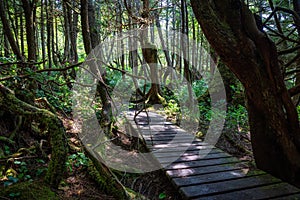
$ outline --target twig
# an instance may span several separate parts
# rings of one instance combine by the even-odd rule
[[[299,44],[299,41],[295,40],[285,36],[285,35],[279,33],[268,27],[265,28],[269,30],[269,31],[282,38],[285,40],[287,40],[291,42],[293,42]]]
[[[277,11],[280,11],[291,14],[292,16],[293,14],[294,19],[296,23],[296,24],[300,24],[300,18],[298,14],[294,11],[287,8],[280,7],[276,6],[278,7],[275,7],[271,14],[269,16],[265,21],[263,24],[264,27],[266,24],[272,17]]]
[[[17,157],[13,158],[15,157],[12,157],[12,154],[11,156],[4,158],[0,159],[0,162],[5,162],[9,159],[17,160],[30,159],[38,158],[38,156],[29,156]]]
[[[142,76],[139,76],[128,73],[129,72],[121,69],[120,69],[107,65],[107,67],[113,70],[115,70],[123,73],[128,76],[135,78],[146,80],[146,78]]]
[[[31,74],[18,75],[10,76],[5,77],[0,79],[0,82],[15,78],[15,77],[22,78],[26,78],[32,76],[33,74],[45,72],[56,71],[65,71],[73,68],[78,66],[82,64],[84,62],[80,62],[75,64],[64,68],[53,68],[43,69],[35,71]]]
[[[0,141],[8,143],[12,145],[15,145],[15,142],[12,140],[6,137],[2,136],[0,136]]]
[[[278,52],[278,55],[282,55],[292,53],[297,50],[300,49],[300,45],[298,45],[294,47],[289,49],[283,50]]]
[[[0,62],[0,67],[3,66],[10,65],[21,64],[34,65],[38,65],[42,64],[46,62],[46,60],[39,62],[25,62],[19,61],[15,62],[1,63]]]

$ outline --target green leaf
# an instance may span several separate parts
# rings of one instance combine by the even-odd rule
[[[15,183],[16,183],[20,180],[17,178],[12,176],[8,176],[8,182]]]
[[[18,165],[21,164],[21,161],[14,161],[14,164]]]
[[[159,199],[165,199],[166,198],[166,194],[164,193],[160,193],[159,195]]]
[[[17,193],[10,193],[9,196],[12,197],[16,197],[20,196],[20,192],[15,192]]]

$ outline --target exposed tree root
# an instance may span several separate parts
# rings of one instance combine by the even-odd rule
[[[9,138],[8,138],[4,136],[0,136],[0,141],[3,142],[11,144],[9,145],[13,145],[16,143],[14,141]]]
[[[52,149],[51,155],[51,159],[49,163],[48,170],[45,178],[52,188],[57,188],[61,180],[65,170],[65,164],[67,152],[67,144],[64,127],[61,122],[56,115],[49,111],[44,109],[39,109],[16,98],[12,91],[0,84],[0,107],[4,110],[13,114],[22,116],[28,119],[33,120],[37,122],[42,126],[48,128],[48,132]]]

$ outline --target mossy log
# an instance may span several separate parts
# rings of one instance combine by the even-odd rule
[[[38,182],[34,181],[35,182],[23,182],[17,183],[5,188],[0,190],[0,199],[5,199],[24,200],[46,200],[44,199],[51,200],[59,200],[59,197],[46,185],[42,182]]]
[[[90,150],[86,149],[84,149],[91,161],[89,164],[89,172],[90,174],[98,184],[101,188],[103,190],[108,194],[112,195],[118,199],[125,200],[132,199],[131,197],[130,199],[130,195],[126,190],[126,188],[122,185],[118,179],[114,174],[106,165],[99,161],[100,160],[99,156],[97,160],[97,155],[93,153]]]
[[[45,178],[52,188],[57,188],[60,182],[65,171],[65,164],[67,156],[67,144],[65,132],[63,125],[60,119],[56,115],[49,111],[44,109],[39,109],[16,98],[13,92],[4,86],[0,84],[0,104],[1,110],[4,110],[13,114],[23,116],[28,119],[33,120],[39,123],[43,126],[48,128],[48,132],[50,140],[52,150],[51,155],[51,159],[49,164],[47,173]]]

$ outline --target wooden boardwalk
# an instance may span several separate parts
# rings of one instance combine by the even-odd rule
[[[150,120],[148,125],[146,114],[141,112],[134,121],[134,112],[128,112],[126,117],[132,129],[143,137],[149,150],[151,151],[154,157],[161,165],[164,169],[168,177],[181,194],[184,199],[219,200],[230,200],[239,199],[243,200],[254,199],[300,199],[300,189],[299,189],[272,176],[261,170],[250,170],[245,163],[215,147],[204,143],[196,139],[190,134],[169,122],[166,122],[162,116],[153,112],[149,113]]]

